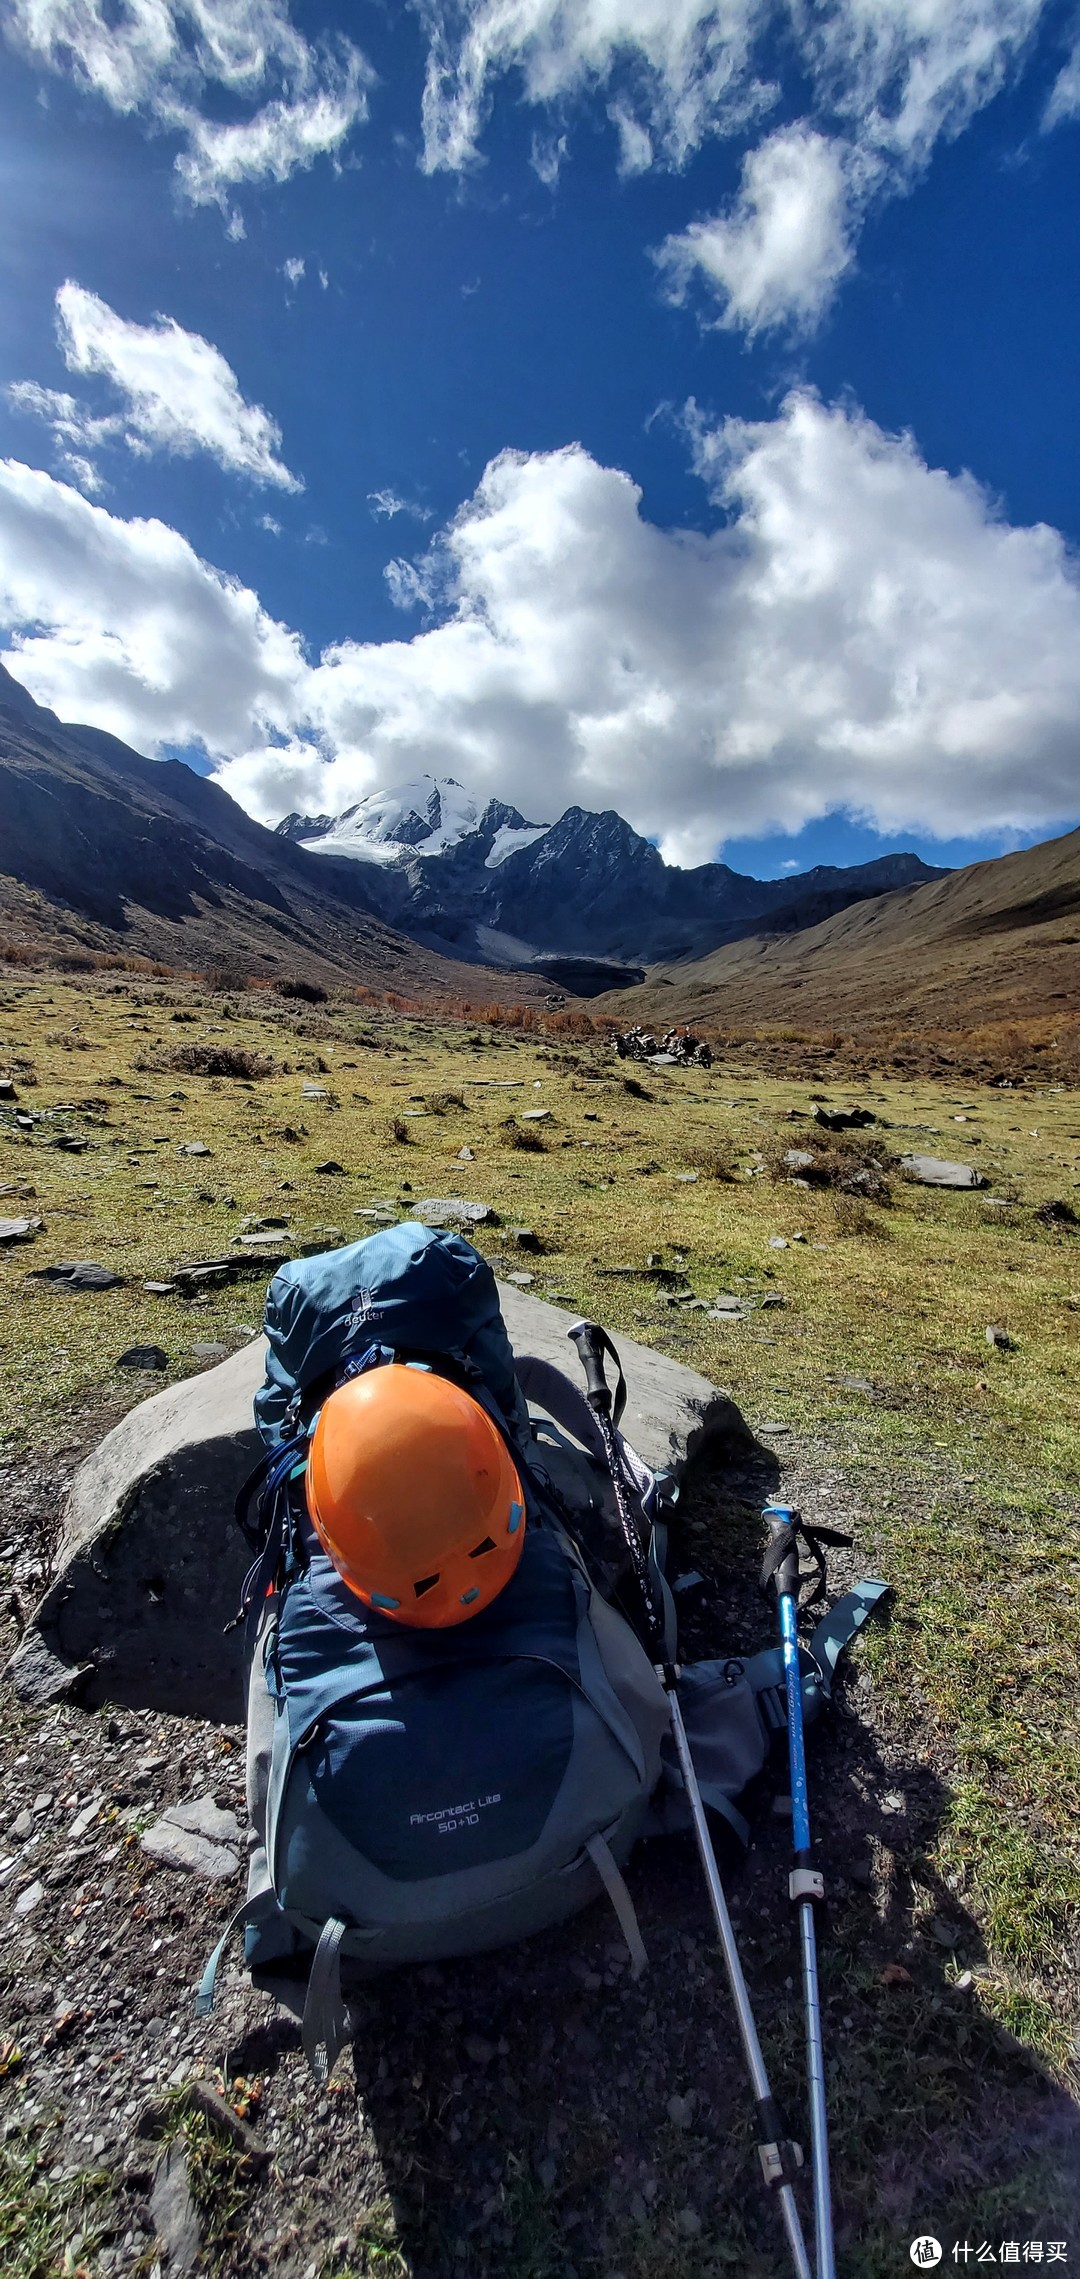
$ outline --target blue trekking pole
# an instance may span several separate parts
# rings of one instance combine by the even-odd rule
[[[798,1512],[782,1505],[769,1505],[763,1514],[769,1525],[771,1539],[762,1578],[763,1588],[774,1585],[778,1605],[785,1679],[794,1851],[794,1862],[789,1881],[789,1897],[798,1908],[805,2014],[817,2279],[835,2279],[836,2272],[830,2179],[822,2027],[816,1952],[815,1907],[824,1901],[824,1879],[812,1862],[804,1739],[803,1702],[797,1631],[800,1582],[798,1539],[802,1528]],[[806,1531],[822,1572],[819,1543],[835,1539],[831,1530]]]

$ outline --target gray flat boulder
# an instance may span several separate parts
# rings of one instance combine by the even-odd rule
[[[215,1805],[213,1798],[205,1795],[168,1808],[161,1818],[141,1835],[140,1846],[144,1853],[165,1865],[200,1876],[207,1880],[226,1880],[238,1872],[243,1844],[236,1815]]]
[[[96,1262],[88,1261],[62,1262],[34,1271],[29,1278],[49,1280],[71,1290],[105,1291],[121,1285],[124,1278]]]
[[[901,1167],[910,1179],[918,1183],[951,1189],[970,1189],[982,1187],[985,1183],[983,1176],[973,1166],[919,1154],[911,1154],[900,1157]]]
[[[481,1202],[458,1196],[422,1199],[411,1206],[411,1215],[431,1227],[482,1225],[495,1225],[499,1223],[497,1215],[491,1207]]]
[[[108,1701],[232,1722],[241,1715],[242,1649],[239,1634],[221,1635],[237,1608],[250,1553],[231,1516],[234,1498],[261,1451],[252,1418],[252,1399],[263,1375],[263,1344],[260,1338],[211,1369],[160,1391],[130,1411],[77,1470],[64,1512],[56,1575],[8,1668],[17,1691],[32,1699],[62,1698],[78,1685],[79,1697],[93,1705]]]
[[[29,1240],[41,1229],[43,1223],[40,1215],[31,1217],[11,1218],[0,1217],[0,1245]]]
[[[620,1428],[652,1470],[681,1472],[707,1445],[725,1440],[747,1444],[752,1436],[735,1402],[701,1375],[668,1357],[619,1334],[614,1340],[624,1368],[628,1397]],[[580,1317],[500,1281],[499,1292],[503,1315],[516,1357],[532,1356],[555,1365],[580,1389],[584,1389],[584,1376],[568,1333]]]
[[[91,1706],[109,1702],[233,1723],[242,1718],[242,1633],[223,1634],[236,1611],[251,1553],[233,1521],[233,1501],[262,1450],[252,1420],[252,1400],[263,1376],[265,1347],[260,1336],[215,1367],[152,1395],[112,1429],[76,1473],[64,1513],[56,1573],[7,1670],[20,1696],[40,1702],[77,1696]],[[749,1442],[749,1432],[735,1402],[701,1376],[660,1353],[619,1337],[629,1396],[622,1426],[652,1469],[678,1473],[708,1445]],[[584,1384],[568,1332],[577,1317],[502,1281],[499,1298],[516,1356],[554,1365],[576,1384]],[[221,1832],[179,1823],[175,1809],[164,1817],[170,1831],[156,1836],[157,1856],[205,1873],[192,1848],[222,1841]],[[543,1413],[546,1401],[530,1389],[530,1400]]]

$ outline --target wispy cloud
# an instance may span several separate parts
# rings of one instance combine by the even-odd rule
[[[182,189],[194,203],[218,202],[226,210],[226,192],[236,184],[285,179],[323,154],[335,153],[367,115],[373,72],[357,48],[346,37],[312,43],[291,22],[287,0],[133,0],[120,8],[111,0],[0,0],[0,22],[11,44],[45,68],[70,77],[120,114],[137,114],[183,138],[185,146],[174,161]],[[245,108],[241,117],[224,121],[217,116],[223,98]],[[233,215],[229,234],[242,234]]]
[[[1044,112],[1042,124],[1045,132],[1065,122],[1080,116],[1080,33],[1078,33],[1068,57],[1057,77]]]
[[[432,519],[433,510],[415,501],[408,500],[390,487],[385,487],[367,494],[373,520],[391,519],[403,513],[421,523],[426,523]]]
[[[910,190],[941,139],[957,135],[1018,67],[1049,0],[735,0],[484,0],[424,0],[431,39],[423,108],[425,166],[454,172],[479,163],[484,126],[500,86],[510,82],[529,106],[553,112],[562,126],[573,101],[607,89],[620,173],[682,167],[710,136],[746,138],[783,105],[784,88],[772,75],[787,53],[802,121],[770,130],[745,159],[741,189],[733,204],[672,235],[661,250],[669,278],[681,292],[696,279],[726,325],[756,331],[782,323],[805,329],[819,317],[855,256],[859,228],[874,201]],[[1047,116],[1052,120],[1080,107],[1080,61],[1074,58],[1061,75]]]
[[[98,416],[68,393],[17,382],[8,392],[14,407],[46,419],[72,473],[82,472],[81,488],[101,486],[89,455],[118,441],[140,456],[158,450],[185,457],[206,451],[226,471],[286,490],[300,491],[302,484],[276,455],[282,439],[279,427],[263,407],[245,401],[231,366],[214,345],[162,315],[147,327],[124,320],[100,298],[69,279],[56,295],[58,340],[68,371],[106,380],[123,400],[121,410]]]

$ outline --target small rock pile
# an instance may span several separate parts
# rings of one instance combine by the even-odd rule
[[[615,1036],[615,1049],[619,1058],[650,1062],[654,1065],[711,1066],[713,1057],[709,1044],[689,1030],[674,1028],[669,1030],[660,1038],[638,1025]]]

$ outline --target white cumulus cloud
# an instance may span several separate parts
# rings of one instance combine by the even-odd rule
[[[162,315],[146,327],[123,319],[101,299],[69,279],[56,295],[58,340],[69,371],[105,379],[125,401],[121,412],[96,417],[67,393],[18,382],[8,391],[15,408],[37,414],[49,422],[72,473],[80,456],[119,439],[138,454],[161,450],[187,457],[204,450],[227,471],[295,492],[303,485],[275,455],[282,439],[279,427],[261,406],[246,402],[230,365],[214,345]],[[84,456],[79,463],[93,475],[93,463]]]
[[[630,476],[599,464],[582,448],[501,454],[420,563],[399,565],[400,599],[425,601],[430,619],[408,639],[340,642],[310,662],[296,637],[162,525],[122,522],[45,475],[9,466],[0,482],[0,621],[11,629],[10,667],[63,715],[110,726],[145,748],[200,739],[220,762],[220,781],[253,812],[271,821],[291,806],[327,812],[424,772],[455,775],[479,799],[498,794],[542,822],[570,803],[618,809],[677,861],[705,860],[721,843],[844,810],[894,836],[1048,829],[1080,813],[1080,575],[1058,532],[1011,526],[973,478],[928,467],[911,437],[887,435],[853,406],[827,407],[810,392],[795,392],[774,419],[708,424],[690,409],[687,442],[715,510],[709,531],[664,530],[646,519]]]
[[[268,616],[253,593],[201,561],[181,534],[156,520],[122,520],[44,473],[9,460],[0,463],[0,621],[17,635],[6,655],[10,668],[63,717],[109,729],[144,750],[202,742],[217,755],[243,749],[257,732],[289,731],[306,670],[299,639]]]
[[[723,305],[718,321],[727,328],[743,327],[749,336],[774,326],[809,327],[821,317],[852,257],[852,214],[844,145],[801,123],[777,130],[746,157],[739,193],[731,209],[668,237],[657,256],[673,300],[685,300],[691,281],[700,276]]]
[[[186,139],[175,163],[184,190],[194,202],[223,201],[229,185],[267,179],[280,182],[321,155],[338,151],[355,126],[367,117],[372,70],[350,40],[313,44],[292,24],[286,0],[109,0],[0,0],[0,22],[11,44],[44,68],[70,77],[121,115],[140,114]],[[217,116],[222,96],[247,107],[249,115],[225,123]],[[242,235],[234,215],[230,234]]]

